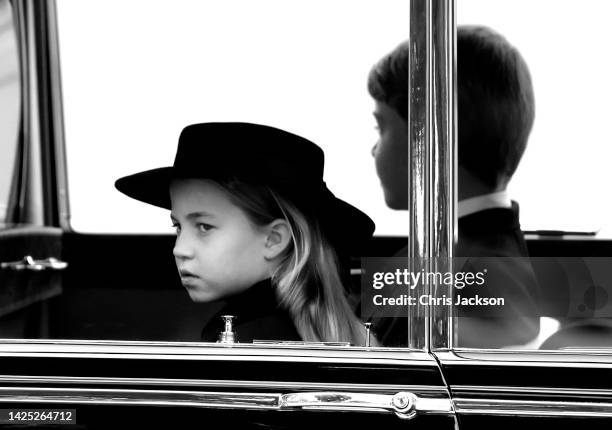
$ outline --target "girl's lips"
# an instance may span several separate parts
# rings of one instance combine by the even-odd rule
[[[183,286],[187,287],[191,286],[195,286],[198,279],[196,276],[190,275],[181,275],[181,282]]]
[[[196,275],[191,272],[187,270],[179,270],[179,274],[181,278],[196,277],[197,277]]]
[[[193,286],[199,278],[194,274],[186,270],[179,270],[180,279],[183,286]]]

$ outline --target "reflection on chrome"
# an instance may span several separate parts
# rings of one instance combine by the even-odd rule
[[[273,393],[215,392],[158,390],[104,389],[58,388],[33,388],[5,387],[0,389],[0,402],[56,403],[73,404],[105,404],[128,405],[169,406],[193,406],[209,408],[283,410],[322,410],[346,412],[372,412],[393,413],[403,419],[410,419],[419,414],[452,414],[450,399],[420,398],[411,392],[399,392],[393,395],[346,392],[310,392],[285,394]]]

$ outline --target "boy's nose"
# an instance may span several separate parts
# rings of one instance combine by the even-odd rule
[[[375,143],[371,149],[371,155],[374,157],[376,157],[376,152],[378,144],[379,143]]]

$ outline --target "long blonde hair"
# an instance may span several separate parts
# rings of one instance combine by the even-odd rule
[[[276,219],[284,219],[290,227],[292,241],[272,277],[272,283],[281,306],[288,311],[300,336],[306,341],[347,342],[357,346],[365,344],[365,329],[353,311],[346,296],[347,292],[342,282],[337,254],[325,236],[317,219],[312,216],[308,217],[290,201],[266,186],[251,184],[235,179],[224,181],[217,181],[221,187],[225,189],[234,203],[245,211],[256,225],[265,225]]]

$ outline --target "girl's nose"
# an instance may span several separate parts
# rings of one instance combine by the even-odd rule
[[[173,255],[178,259],[187,259],[193,257],[193,248],[186,234],[179,234],[176,238],[175,245],[173,249]]]
[[[376,157],[376,152],[378,144],[379,143],[375,143],[372,148],[371,151],[371,155],[374,157]]]

